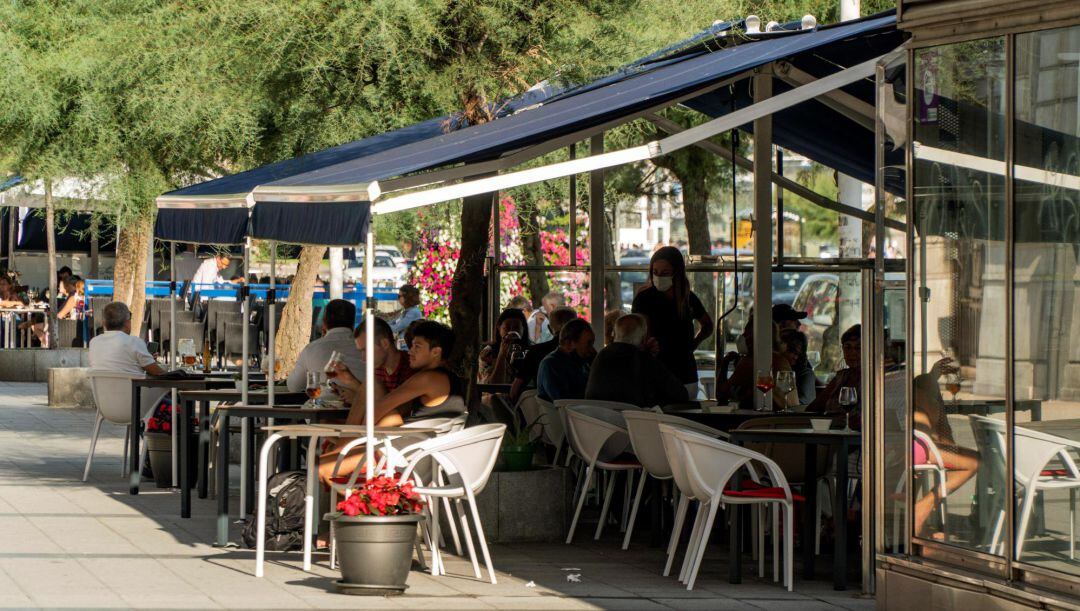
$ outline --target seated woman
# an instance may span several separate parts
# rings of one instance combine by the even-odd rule
[[[15,308],[24,306],[25,302],[16,289],[11,278],[5,274],[0,276],[0,308]]]
[[[747,321],[743,334],[747,353],[740,357],[731,376],[718,384],[716,390],[716,399],[720,402],[736,399],[742,408],[752,409],[754,405],[754,398],[756,375],[753,356],[753,315]],[[772,322],[772,345],[771,368],[773,372],[791,370],[790,362],[783,353],[783,346],[779,338],[779,327]],[[785,396],[778,392],[773,392],[773,403],[775,408],[783,409],[797,404],[797,397]],[[727,367],[727,355],[722,361],[725,371]]]
[[[856,324],[843,333],[840,338],[842,347],[844,361],[846,368],[840,369],[828,384],[807,407],[806,412],[815,413],[836,414],[844,411],[839,402],[839,398],[841,389],[847,387],[855,388],[859,399],[858,404],[862,404],[858,391],[861,391],[861,324]],[[856,415],[850,419],[850,425],[857,430],[861,423],[861,419]],[[857,408],[852,414],[858,414]]]
[[[449,327],[433,321],[424,321],[416,325],[409,353],[409,365],[415,372],[397,388],[381,396],[377,391],[374,409],[374,418],[376,426],[399,426],[408,421],[440,416],[456,416],[465,412],[464,388],[457,376],[447,368],[446,361],[454,347],[454,333]],[[320,457],[319,470],[320,481],[328,485],[338,457],[338,449],[352,439],[340,438]],[[362,384],[346,420],[346,424],[364,424],[365,414]],[[362,453],[352,453],[344,460],[338,475],[347,476],[360,465],[363,459]]]
[[[958,446],[949,423],[939,384],[941,376],[953,373],[958,369],[951,359],[946,358],[935,363],[929,372],[918,376],[913,380],[914,394],[914,428],[926,434],[941,455],[943,466],[946,470],[946,497],[974,477],[978,471],[980,456],[976,450]],[[945,532],[926,532],[926,522],[942,501],[939,486],[929,486],[926,493],[914,502],[914,532],[917,536],[945,540]],[[913,465],[931,464],[933,457],[928,443],[917,438],[913,442]]]
[[[530,345],[526,336],[527,320],[521,309],[507,308],[499,316],[496,325],[494,341],[485,345],[479,354],[478,381],[482,384],[510,384],[514,378],[511,368],[511,355],[517,350],[523,355]]]

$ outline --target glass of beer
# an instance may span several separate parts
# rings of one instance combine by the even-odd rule
[[[306,387],[305,391],[307,396],[311,401],[316,402],[321,395],[320,372],[308,372],[306,375]]]
[[[329,359],[324,368],[324,372],[328,379],[334,379],[337,375],[336,365],[341,361],[341,354],[337,351],[333,351]]]

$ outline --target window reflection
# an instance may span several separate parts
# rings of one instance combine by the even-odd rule
[[[914,69],[914,197],[916,234],[912,253],[915,293],[914,363],[912,471],[908,476],[915,502],[911,519],[914,536],[981,551],[991,551],[999,516],[1005,508],[1005,476],[996,460],[991,438],[975,425],[977,417],[1001,424],[1005,419],[1005,253],[1004,114],[1005,38],[994,38],[917,50]]]
[[[1073,339],[1080,334],[1080,129],[1078,125],[1078,78],[1080,74],[1080,26],[1020,35],[1016,38],[1015,143],[1015,220],[1014,293],[1016,426],[1015,430],[1016,554],[1021,561],[1080,575],[1080,561],[1075,554],[1075,511],[1080,482],[1080,350]],[[1004,432],[995,430],[1003,443]]]

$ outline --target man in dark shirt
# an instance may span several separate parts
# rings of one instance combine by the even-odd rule
[[[613,342],[600,351],[593,363],[584,398],[628,403],[644,408],[688,401],[686,386],[657,359],[640,348],[646,336],[647,324],[642,316],[635,314],[621,316],[615,323]]]
[[[541,361],[537,377],[537,397],[549,401],[584,398],[591,363],[595,355],[594,347],[595,335],[587,321],[580,319],[573,319],[564,325],[559,334],[559,347]]]
[[[577,313],[571,308],[563,306],[553,309],[547,316],[547,323],[553,338],[548,341],[532,345],[527,351],[525,357],[515,368],[513,381],[509,396],[511,404],[516,404],[521,395],[527,388],[535,386],[539,367],[542,360],[558,348],[560,331],[566,323],[577,318]]]

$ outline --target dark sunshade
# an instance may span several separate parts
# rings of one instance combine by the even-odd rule
[[[315,244],[333,246],[354,246],[365,242],[370,221],[370,202],[258,202],[252,215],[251,237],[295,244]]]
[[[158,239],[172,241],[192,243],[230,245],[243,243],[248,231],[249,209],[245,206],[226,208],[159,208],[155,224],[154,234]]]

